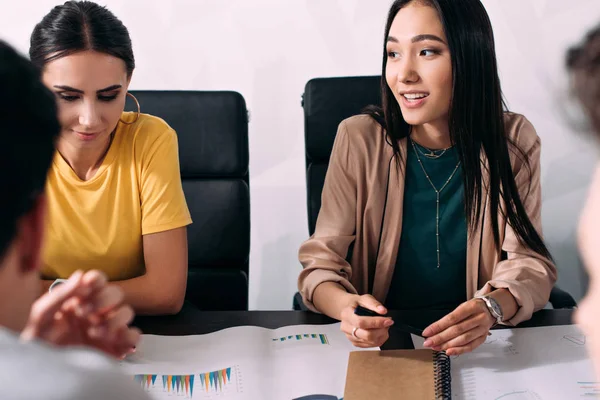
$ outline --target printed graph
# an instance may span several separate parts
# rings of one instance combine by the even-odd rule
[[[133,379],[147,392],[157,399],[170,398],[174,396],[185,399],[226,399],[231,395],[243,392],[243,385],[241,373],[238,366],[234,366],[228,368],[196,374],[184,375],[148,374],[142,374],[134,375]]]
[[[581,391],[580,394],[580,398],[587,398],[591,399],[596,398],[600,398],[600,382],[590,382],[580,381],[582,382],[577,382]]]
[[[160,391],[164,393],[168,393],[186,398],[193,398],[195,375],[177,375],[139,374],[134,376],[134,380],[140,384],[142,388],[149,392],[155,392]]]
[[[219,370],[205,373],[199,375],[202,389],[206,394],[215,393],[221,394],[228,390],[232,383],[234,378],[232,378],[232,368],[228,368]]]
[[[330,344],[326,334],[296,334],[294,335],[290,335],[278,338],[272,338],[272,342],[276,343],[287,342],[297,342],[312,343],[316,343],[326,345]]]

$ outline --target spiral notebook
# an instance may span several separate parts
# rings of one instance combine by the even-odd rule
[[[350,352],[344,396],[344,400],[359,400],[372,399],[383,400],[398,399],[400,392],[405,399],[429,399],[434,400],[451,398],[451,381],[450,358],[443,352],[438,352],[427,349],[420,350],[395,350],[360,352]]]

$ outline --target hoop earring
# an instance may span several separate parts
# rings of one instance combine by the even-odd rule
[[[126,122],[121,119],[119,119],[120,122],[126,125],[130,125],[135,123],[139,119],[140,113],[140,105],[138,101],[134,95],[129,92],[127,92],[126,95],[132,98],[135,103],[136,103],[137,109],[136,117],[133,121],[129,122]]]

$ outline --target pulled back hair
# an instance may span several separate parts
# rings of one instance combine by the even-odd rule
[[[130,36],[128,30],[118,18],[106,8],[90,1],[68,1],[61,5],[54,7],[35,27],[31,36],[29,53],[32,63],[41,69],[49,62],[82,51],[91,50],[110,55],[125,61],[127,73],[130,78],[135,67],[135,63]]]

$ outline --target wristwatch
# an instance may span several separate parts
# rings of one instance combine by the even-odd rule
[[[504,318],[502,309],[497,301],[493,298],[489,296],[485,295],[478,295],[473,298],[483,300],[486,305],[490,313],[496,320],[496,324],[499,324],[503,322]]]

